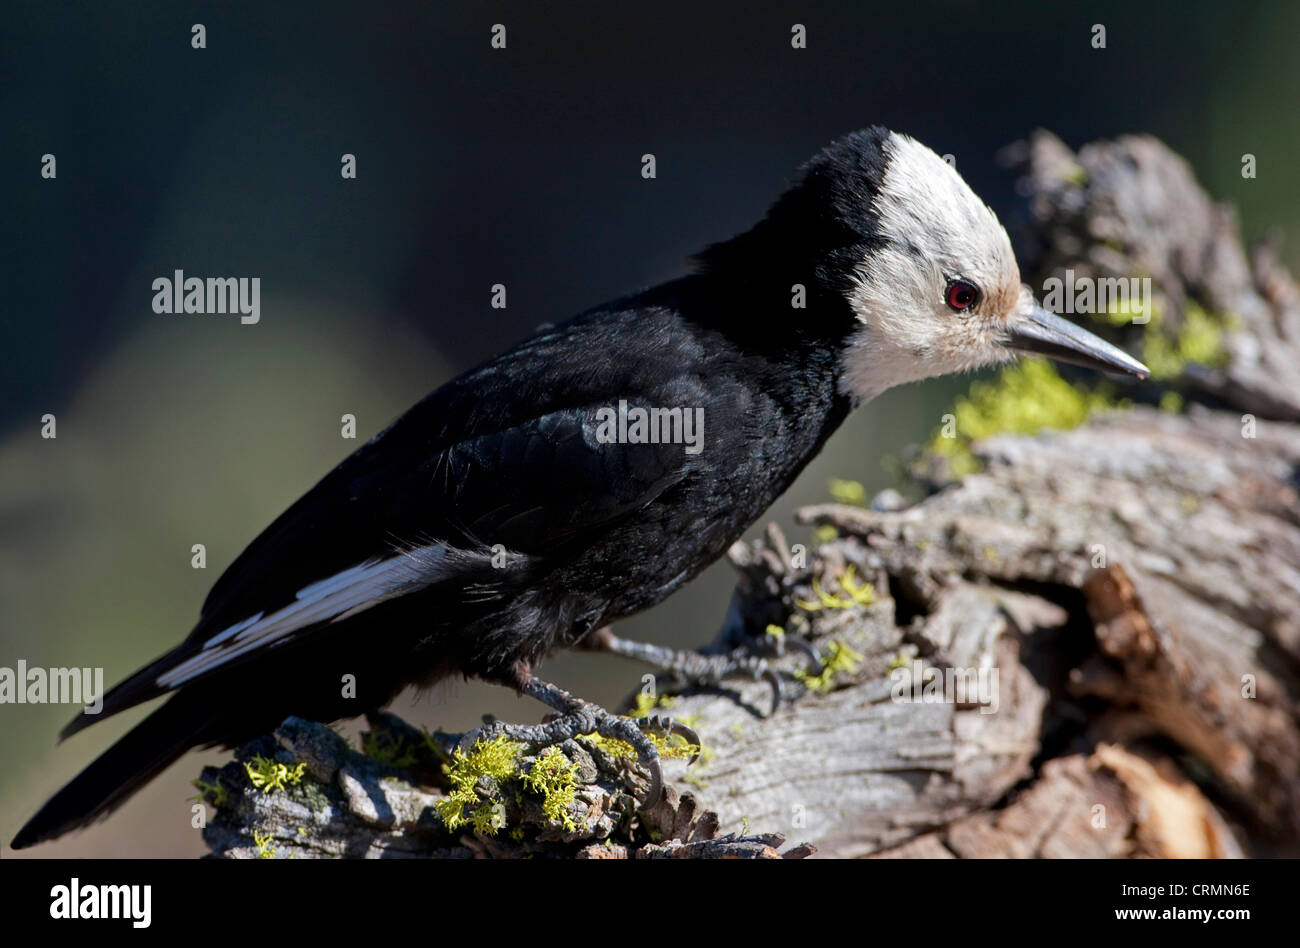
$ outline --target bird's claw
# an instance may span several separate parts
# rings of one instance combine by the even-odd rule
[[[684,677],[696,684],[717,685],[724,679],[744,675],[756,681],[760,679],[768,683],[772,691],[772,708],[769,716],[777,711],[785,697],[781,675],[769,665],[766,658],[750,654],[749,650],[743,647],[723,656],[700,656],[701,665],[687,671]],[[814,644],[799,636],[787,634],[778,639],[777,656],[785,655],[787,649],[791,648],[808,656],[810,660],[809,674],[820,674],[823,664],[822,656]]]
[[[606,626],[590,636],[586,647],[616,654],[644,662],[673,677],[687,686],[717,687],[724,679],[743,676],[755,681],[765,680],[773,691],[772,714],[778,709],[784,697],[781,675],[770,666],[766,657],[754,654],[755,647],[742,646],[723,654],[705,654],[692,650],[680,650],[619,638]],[[820,653],[813,644],[796,635],[784,634],[772,640],[776,657],[784,656],[789,648],[809,656],[812,675],[821,674],[823,661]]]
[[[661,757],[655,745],[648,735],[657,734],[663,737],[679,736],[696,748],[687,766],[693,765],[699,759],[702,745],[697,733],[690,727],[667,716],[653,715],[642,718],[625,718],[606,713],[611,720],[609,733],[598,728],[598,733],[624,741],[637,750],[639,762],[647,769],[650,779],[649,787],[641,805],[641,809],[649,809],[655,806],[662,797],[663,781]],[[629,726],[635,729],[639,739],[633,739],[629,734]]]
[[[652,715],[647,717],[635,719],[643,731],[658,733],[666,737],[677,736],[681,737],[695,749],[688,766],[694,765],[698,761],[701,752],[702,744],[698,734],[690,727],[669,717],[657,715]]]
[[[820,673],[824,664],[823,656],[814,644],[800,636],[787,633],[781,640],[782,645],[779,649],[779,654],[783,654],[785,647],[791,647],[803,653],[809,657],[812,664],[809,672]]]

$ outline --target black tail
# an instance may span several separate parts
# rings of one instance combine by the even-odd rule
[[[186,695],[178,695],[163,705],[106,751],[50,799],[18,833],[11,844],[14,849],[21,849],[56,837],[106,816],[127,800],[132,794],[191,748],[207,742],[210,712]]]

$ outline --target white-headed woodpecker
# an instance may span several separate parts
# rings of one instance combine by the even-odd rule
[[[719,557],[785,490],[855,406],[900,383],[1003,362],[1023,351],[1142,377],[1147,369],[1117,348],[1038,307],[1021,278],[1005,230],[950,165],[911,138],[877,127],[847,135],[813,157],[755,228],[701,252],[690,275],[595,308],[536,335],[437,389],[337,466],[257,537],[215,583],[189,638],[109,691],[100,716],[78,715],[63,734],[168,692],[175,694],[54,796],[16,835],[15,848],[50,839],[109,812],[192,746],[235,745],[273,729],[288,715],[327,722],[380,708],[405,687],[460,673],[511,686],[550,705],[559,716],[543,726],[490,725],[517,738],[544,744],[595,731],[633,743],[651,774],[650,798],[659,793],[658,758],[646,730],[685,730],[665,719],[622,719],[536,678],[531,669],[555,648],[595,645],[653,661],[673,653],[617,640],[605,626],[659,602]],[[761,663],[730,659],[676,663],[716,677],[761,669]],[[801,309],[790,305],[797,285],[807,293]],[[677,436],[694,420],[694,444]],[[340,685],[353,675],[355,698]]]

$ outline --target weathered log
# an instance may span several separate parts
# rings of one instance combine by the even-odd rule
[[[810,551],[791,544],[778,527],[729,553],[740,577],[728,624],[712,647],[778,647],[783,635],[801,634],[835,661],[813,678],[793,651],[770,662],[790,675],[790,700],[770,715],[767,684],[743,682],[658,700],[697,729],[707,749],[698,765],[667,761],[668,794],[651,812],[636,812],[645,776],[613,746],[570,740],[557,760],[522,749],[497,778],[478,777],[470,792],[478,824],[448,829],[446,815],[459,736],[419,733],[390,715],[374,717],[366,756],[323,727],[294,719],[203,777],[218,813],[204,836],[219,855],[380,856],[775,857],[786,836],[805,842],[784,855],[891,856],[1227,856],[1300,852],[1300,291],[1266,246],[1244,252],[1230,211],[1206,199],[1182,160],[1148,137],[1091,144],[1076,154],[1041,132],[1009,153],[1030,198],[1028,275],[1151,276],[1159,316],[1146,326],[1100,326],[1116,341],[1162,362],[1161,377],[1125,392],[1138,405],[1101,413],[1074,430],[992,436],[969,446],[983,470],[955,480],[942,453],[924,455],[913,467],[927,495],[911,505],[891,490],[867,508],[831,504],[804,509],[797,519],[836,534]]]

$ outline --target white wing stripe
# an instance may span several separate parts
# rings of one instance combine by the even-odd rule
[[[205,643],[204,648],[207,649],[215,647],[239,632],[261,619],[265,612],[260,612],[244,620],[234,624]]]
[[[385,601],[430,585],[447,573],[439,567],[445,558],[446,547],[440,543],[410,550],[386,559],[371,559],[307,586],[298,592],[293,602],[270,614],[261,613],[232,625],[206,642],[202,651],[160,675],[156,681],[162,687],[173,688],[195,677],[217,668],[254,649],[282,644],[294,632],[303,628],[349,617]]]

